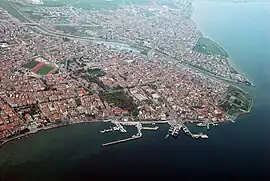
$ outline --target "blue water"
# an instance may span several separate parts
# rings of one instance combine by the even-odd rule
[[[145,132],[142,139],[127,143],[104,148],[100,148],[100,144],[106,141],[128,136],[135,130],[131,128],[131,132],[125,135],[115,134],[108,136],[100,135],[98,130],[105,126],[100,124],[90,125],[77,125],[49,131],[17,141],[7,145],[0,150],[0,180],[28,180],[102,180],[106,179],[117,180],[121,179],[130,180],[148,178],[152,180],[167,180],[171,179],[178,180],[257,180],[270,180],[270,138],[269,134],[270,122],[270,20],[270,3],[244,3],[210,2],[205,1],[194,3],[195,11],[193,18],[205,35],[215,40],[227,50],[233,64],[256,84],[256,88],[249,90],[254,98],[254,105],[251,113],[241,116],[236,123],[226,123],[208,131],[209,140],[194,140],[181,133],[177,139],[170,139],[164,140],[168,127],[163,125],[158,132]]]

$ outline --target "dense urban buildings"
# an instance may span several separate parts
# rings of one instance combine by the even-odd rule
[[[175,1],[176,8],[155,4],[147,5],[121,6],[113,10],[109,9],[98,10],[93,8],[85,9],[71,5],[55,6],[36,6],[30,10],[29,6],[19,3],[3,1],[0,11],[0,50],[1,55],[0,68],[0,141],[25,133],[67,124],[89,121],[108,119],[135,121],[173,120],[179,123],[193,122],[212,123],[218,123],[234,118],[240,113],[249,111],[251,107],[251,97],[240,89],[232,86],[231,82],[251,85],[248,79],[237,72],[230,64],[227,53],[216,43],[211,40],[204,38],[190,18],[192,11],[189,1]]]

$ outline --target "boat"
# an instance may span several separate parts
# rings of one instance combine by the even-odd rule
[[[179,133],[179,130],[175,130],[175,132],[173,134],[174,137],[177,137]]]
[[[169,133],[172,133],[174,129],[175,128],[171,127],[169,129]]]
[[[208,137],[208,136],[204,134],[200,136],[202,137],[200,138],[207,139]]]
[[[208,137],[208,135],[201,133],[199,134],[200,138],[207,139]]]
[[[201,127],[203,127],[208,126],[204,123],[197,123],[196,126]]]
[[[105,130],[100,130],[100,133],[105,133]]]
[[[169,135],[168,133],[165,137],[166,140],[169,136]]]

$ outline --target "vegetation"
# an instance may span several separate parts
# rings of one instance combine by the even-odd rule
[[[45,17],[49,15],[48,13],[36,13],[33,11],[29,10],[25,10],[21,12],[23,12],[23,14],[24,14],[30,19],[36,21],[34,20],[39,21],[40,21],[40,20],[45,18]]]
[[[77,6],[78,8],[93,9],[114,9],[120,6],[123,6],[123,1],[121,0],[80,0],[79,2],[76,0],[43,0],[43,4],[33,5],[36,6],[53,7],[69,5]],[[176,3],[166,0],[157,0],[156,3],[158,4],[165,5],[172,8],[179,8],[174,4]],[[146,4],[150,4],[153,2],[150,0],[130,0],[130,2],[134,5],[141,5]],[[130,5],[128,1],[125,1],[126,5]]]
[[[88,69],[87,72],[92,75],[95,76],[100,77],[106,75],[106,74],[102,69],[96,68],[92,68],[94,69]]]
[[[95,25],[83,26],[76,26],[62,25],[58,25],[53,27],[57,30],[60,30],[67,34],[78,36],[91,36],[91,31],[94,31],[100,28],[102,27],[100,27]]]
[[[100,94],[102,101],[106,101],[105,100],[110,104],[114,104],[113,105],[121,108],[125,110],[128,110],[133,116],[137,116],[138,114],[137,106],[133,103],[133,99],[126,94],[123,89],[124,88],[118,88],[118,90],[114,90],[110,91]]]
[[[228,55],[226,51],[215,42],[207,38],[202,37],[198,39],[197,43],[193,49],[195,51],[206,54],[211,55],[219,55],[224,57],[228,57]]]
[[[7,11],[10,14],[14,17],[22,22],[29,22],[29,20],[22,15],[19,11],[12,6],[14,4],[10,3],[12,2],[0,1],[0,7]]]
[[[44,75],[48,74],[48,73],[54,69],[54,67],[50,65],[45,65],[47,64],[44,65],[36,71],[37,74]]]
[[[231,86],[226,94],[226,96],[223,101],[219,106],[222,110],[228,113],[229,115],[234,116],[242,112],[249,112],[251,108],[252,104],[252,99],[250,95],[242,90],[238,88],[234,87]]]
[[[40,62],[34,60],[27,63],[28,64],[23,65],[24,68],[31,69],[38,65]]]

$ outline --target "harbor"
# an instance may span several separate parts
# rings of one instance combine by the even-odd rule
[[[104,142],[101,146],[103,147],[121,143],[138,139],[142,137],[142,131],[156,131],[160,128],[159,127],[154,124],[159,123],[165,123],[169,124],[170,127],[166,136],[165,139],[171,136],[175,138],[178,137],[179,134],[181,130],[182,129],[184,133],[192,138],[197,139],[207,139],[208,137],[209,136],[203,133],[192,133],[185,124],[181,123],[179,123],[175,120],[159,122],[151,122],[125,121],[119,122],[121,121],[111,120],[107,120],[104,122],[109,122],[115,125],[109,127],[111,128],[100,130],[100,133],[105,134],[103,133],[116,132],[127,133],[126,128],[125,130],[124,126],[135,126],[137,130],[137,134],[133,135],[130,137],[105,143]],[[199,124],[195,124],[199,127],[207,127],[208,130],[210,126],[210,124],[216,126],[217,126],[217,124],[211,123],[197,123]],[[149,124],[155,125],[152,127],[149,126]],[[143,126],[143,124],[147,124],[147,126]]]
[[[142,137],[142,133],[141,131],[143,128],[141,123],[139,122],[126,122],[125,126],[126,125],[132,125],[136,127],[137,129],[137,134],[131,136],[131,137],[119,140],[109,142],[102,144],[102,148],[103,147],[107,146],[121,143],[133,140],[138,139]],[[116,121],[112,121],[112,123],[116,125],[117,128],[120,132],[125,133],[127,132],[121,124],[121,123]],[[158,128],[159,127],[155,128],[155,127],[153,128],[152,129],[157,130]],[[151,129],[151,128],[147,127],[147,129]],[[111,130],[110,128],[109,130]]]

